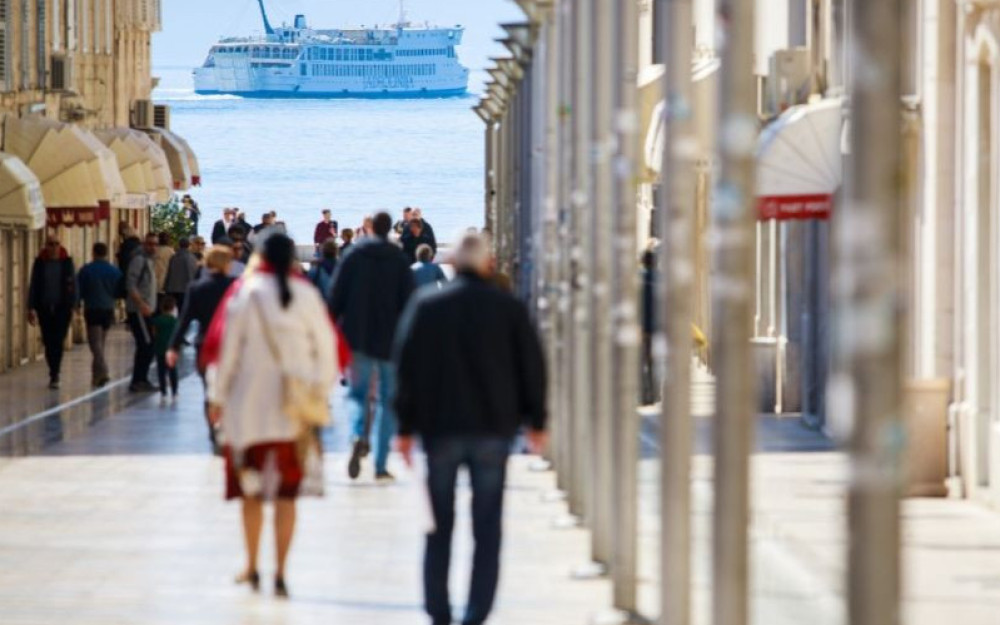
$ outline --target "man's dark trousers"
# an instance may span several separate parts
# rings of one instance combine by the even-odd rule
[[[52,307],[44,307],[36,312],[45,350],[45,357],[49,370],[50,380],[54,381],[59,379],[64,350],[64,345],[72,317],[72,309],[68,306],[56,306]]]
[[[463,623],[467,625],[477,625],[485,622],[493,605],[499,576],[499,555],[501,542],[502,508],[506,466],[512,440],[506,437],[476,436],[425,437],[423,442],[428,464],[428,483],[436,530],[428,535],[424,566],[425,607],[435,624],[452,623],[448,584],[454,516],[455,489],[459,467],[468,467],[473,494],[472,505],[473,529],[475,544],[472,576],[468,602]]]
[[[155,354],[149,322],[149,318],[143,318],[137,313],[128,313],[128,322],[134,338],[136,346],[131,384],[136,384],[142,382],[149,383],[148,374]]]

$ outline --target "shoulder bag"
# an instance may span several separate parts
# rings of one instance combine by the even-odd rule
[[[328,400],[328,390],[321,385],[287,373],[276,342],[258,301],[254,298],[254,305],[270,352],[281,370],[282,398],[282,410],[289,418],[304,427],[324,427],[330,424]]]

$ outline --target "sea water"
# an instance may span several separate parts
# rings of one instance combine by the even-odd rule
[[[364,216],[385,209],[397,220],[404,206],[420,207],[440,240],[450,240],[464,229],[483,226],[483,123],[470,108],[477,102],[474,97],[422,100],[377,100],[343,99],[320,100],[246,99],[233,96],[201,96],[194,94],[189,68],[157,68],[153,73],[161,78],[153,100],[170,105],[171,129],[188,140],[200,163],[202,185],[188,191],[201,207],[200,233],[207,236],[224,207],[233,206],[245,211],[250,224],[260,223],[262,213],[273,209],[300,243],[311,243],[313,230],[323,208],[330,208],[340,227],[358,228]]]

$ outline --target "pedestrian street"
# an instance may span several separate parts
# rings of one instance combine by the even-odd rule
[[[244,564],[239,504],[223,501],[223,464],[210,454],[202,416],[200,380],[192,374],[181,381],[179,402],[162,404],[157,394],[123,403],[95,399],[44,420],[72,419],[74,411],[89,410],[90,427],[39,426],[43,432],[61,431],[61,438],[23,456],[4,457],[0,465],[0,596],[4,625],[93,624],[329,624],[400,625],[422,623],[421,559],[429,515],[418,476],[393,458],[390,465],[399,480],[390,486],[375,486],[369,460],[356,484],[346,476],[347,431],[341,396],[335,401],[336,426],[326,435],[326,498],[299,500],[298,524],[288,567],[289,601],[272,598],[273,540],[267,529],[262,540],[260,595],[232,581]],[[554,488],[554,474],[529,471],[530,458],[514,456],[509,475],[501,586],[493,624],[582,624],[610,602],[610,583],[572,579],[569,571],[587,555],[588,534],[583,529],[555,529],[553,521],[565,512],[563,504],[549,497]],[[452,577],[456,609],[463,605],[471,553],[467,489],[459,498]],[[66,371],[66,387],[76,372]]]

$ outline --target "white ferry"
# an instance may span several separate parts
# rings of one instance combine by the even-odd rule
[[[409,23],[401,0],[399,21],[393,25],[368,29],[314,29],[308,26],[304,15],[296,15],[292,26],[273,28],[269,22],[263,0],[258,0],[264,24],[265,35],[261,37],[223,39],[211,48],[204,64],[193,71],[196,93],[204,95],[228,94],[254,98],[435,98],[466,95],[469,71],[459,62],[456,48],[461,43],[464,27],[443,28]]]

